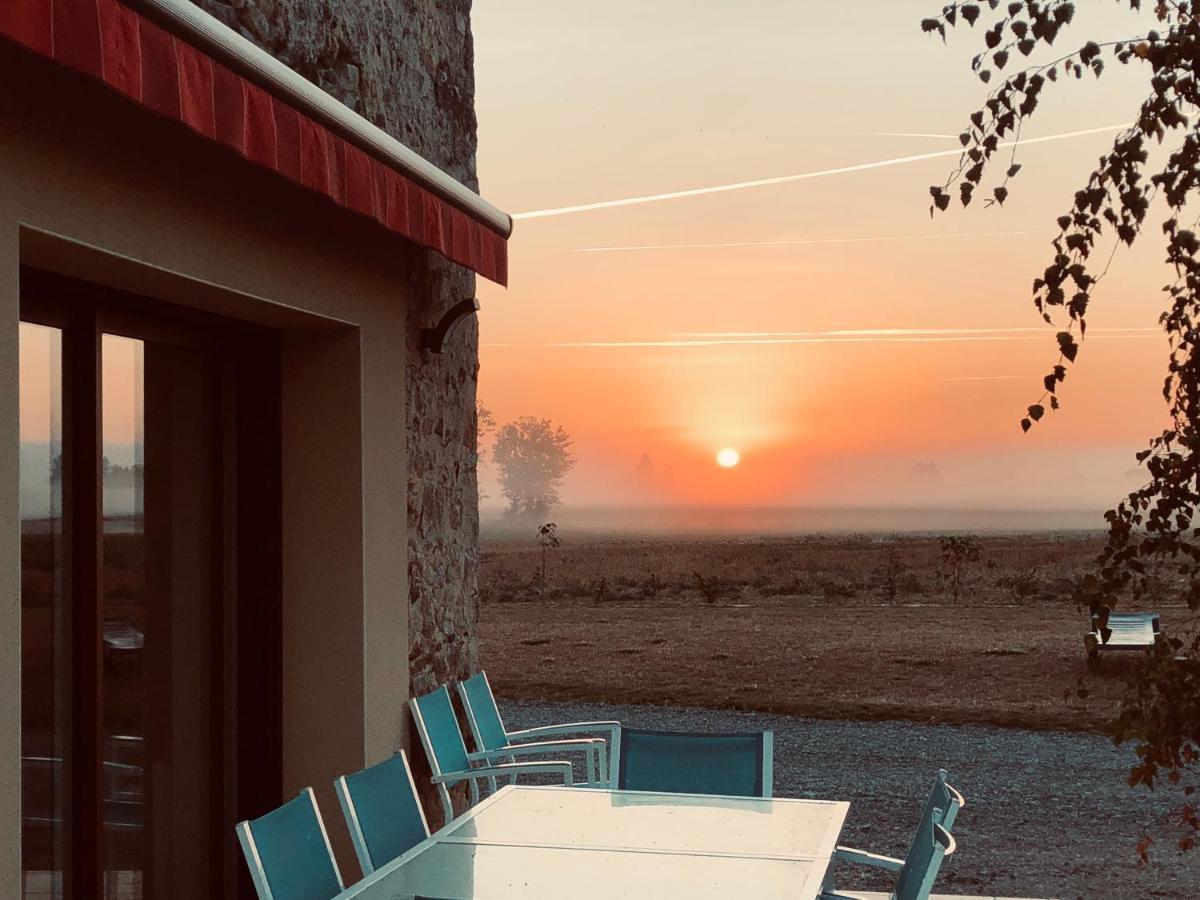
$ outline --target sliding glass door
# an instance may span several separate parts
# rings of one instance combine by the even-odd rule
[[[23,852],[26,898],[208,898],[238,891],[232,827],[238,817],[277,788],[278,736],[271,731],[280,699],[270,691],[278,658],[277,577],[271,545],[277,542],[277,434],[270,428],[276,385],[273,336],[159,312],[153,305],[30,273],[23,288],[21,338],[23,769]],[[262,607],[238,603],[247,585],[264,592]],[[253,528],[258,553],[243,557],[239,548]],[[244,728],[249,708],[265,713]]]

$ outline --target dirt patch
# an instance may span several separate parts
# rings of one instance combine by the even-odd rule
[[[1068,599],[1064,578],[1085,569],[1101,545],[1097,535],[1042,535],[982,538],[982,558],[963,573],[959,603],[954,603],[936,537],[824,537],[753,539],[574,539],[568,534],[552,556],[546,586],[538,583],[539,550],[533,541],[484,541],[480,657],[499,693],[513,699],[552,699],[754,710],[832,719],[888,719],[1085,730],[1101,728],[1115,712],[1122,688],[1114,664],[1090,682],[1086,702],[1075,694],[1086,670],[1082,639],[1088,616]],[[1187,610],[1159,608],[1166,629]],[[531,659],[530,646],[556,655]]]

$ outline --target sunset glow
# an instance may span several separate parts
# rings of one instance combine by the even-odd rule
[[[727,5],[666,0],[662,3],[546,4],[529,0],[477,0],[474,7],[480,180],[484,193],[505,209],[521,212],[511,242],[510,288],[480,283],[481,400],[501,425],[520,416],[546,417],[569,433],[577,463],[560,490],[564,510],[589,506],[798,506],[1104,509],[1139,481],[1134,455],[1164,423],[1160,284],[1169,279],[1153,241],[1119,251],[1091,307],[1087,338],[1060,396],[1064,407],[1024,435],[1017,421],[1042,394],[1042,377],[1057,357],[1056,325],[1045,325],[1032,307],[1030,285],[1050,261],[1056,224],[1097,159],[1110,148],[1123,109],[1137,107],[1138,78],[1120,70],[1047,94],[1015,157],[1022,167],[1003,206],[976,204],[930,219],[928,185],[943,182],[959,151],[958,134],[988,89],[969,78],[973,41],[930,41],[918,26],[930,3],[908,0],[873,5],[869,47],[846,69],[846,49],[863,43],[863,14],[855,4],[805,4],[768,0],[732,16]],[[1096,3],[1078,9],[1079,33],[1136,33],[1126,10]],[[487,508],[500,498],[494,466],[485,458],[480,478]],[[754,466],[714,466],[714,454],[722,447],[753,455]]]

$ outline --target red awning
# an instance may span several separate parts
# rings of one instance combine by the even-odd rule
[[[117,0],[0,0],[0,35],[51,60],[91,76],[147,108],[182,123],[204,137],[237,151],[240,155],[336,202],[502,285],[507,282],[507,237],[368,153]]]

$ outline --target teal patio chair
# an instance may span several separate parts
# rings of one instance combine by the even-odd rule
[[[962,795],[947,782],[948,776],[946,770],[939,770],[934,786],[922,812],[921,818],[904,861],[897,859],[847,847],[840,846],[835,849],[834,860],[864,865],[896,873],[896,881],[890,897],[894,900],[928,900],[939,870],[945,857],[953,854],[957,846],[950,832],[958,812],[966,804]],[[850,900],[845,896],[831,890],[832,867],[819,900]]]
[[[614,753],[617,758],[617,787],[622,790],[635,790],[771,798],[773,786],[773,735],[771,731],[740,734],[699,734],[640,730],[624,728],[618,732]]]
[[[447,823],[455,818],[448,785],[464,782],[468,784],[471,805],[478,803],[480,796],[478,781],[483,778],[516,777],[522,774],[543,773],[559,775],[566,786],[573,786],[572,765],[569,761],[494,762],[498,758],[519,755],[520,748],[507,748],[500,754],[489,751],[468,753],[447,687],[443,685],[431,693],[410,699],[409,705],[432,772],[432,782],[437,785]],[[545,754],[547,744],[535,746],[535,752]],[[575,750],[577,742],[560,742]]]
[[[457,688],[475,745],[480,751],[534,753],[517,748],[539,746],[548,752],[576,749],[585,751],[589,783],[606,788],[611,782],[606,741],[602,738],[583,739],[580,743],[568,747],[564,741],[537,741],[542,737],[603,731],[611,736],[621,727],[618,722],[588,722],[547,726],[510,732],[505,727],[486,674],[482,671],[457,685]]]
[[[262,900],[329,900],[341,892],[344,887],[312,789],[308,787],[294,799],[259,818],[238,823],[236,830],[258,897]]]
[[[405,754],[401,750],[384,761],[353,774],[339,777],[334,784],[364,877],[380,866],[397,858],[429,836],[429,828]]]

